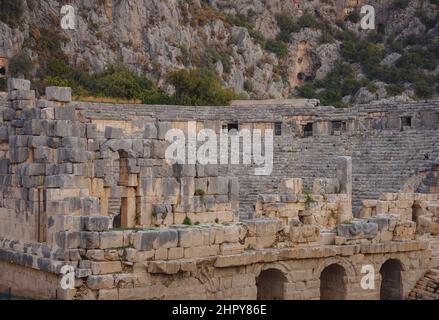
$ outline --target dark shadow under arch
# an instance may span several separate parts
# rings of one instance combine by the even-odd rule
[[[285,292],[284,285],[287,281],[287,279],[283,272],[277,269],[269,269],[262,271],[256,280],[257,292],[257,300],[282,300],[285,298],[284,295]]]
[[[401,273],[403,269],[402,264],[399,260],[395,259],[388,259],[382,266],[380,270],[381,278],[382,278],[380,292],[380,300],[403,300],[403,287]]]
[[[345,300],[347,291],[346,288],[346,270],[341,265],[337,264],[331,264],[324,269],[321,273],[320,278],[320,300]]]

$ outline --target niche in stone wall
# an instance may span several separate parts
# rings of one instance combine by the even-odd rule
[[[111,190],[108,207],[109,213],[114,215],[113,226],[115,228],[132,228],[139,224],[141,219],[140,220],[141,197],[138,197],[138,176],[130,173],[129,168],[130,156],[125,150],[119,150],[118,153],[119,157],[118,161],[115,161],[117,171],[115,174],[118,178],[115,187]]]
[[[313,136],[313,123],[312,122],[305,124],[303,127],[303,137],[309,137]]]

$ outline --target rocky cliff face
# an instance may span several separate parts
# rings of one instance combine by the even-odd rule
[[[322,41],[323,25],[329,25],[335,30],[341,30],[336,21],[345,18],[349,12],[364,1],[318,0],[311,1],[293,0],[204,0],[101,0],[97,1],[75,0],[65,1],[43,0],[23,0],[23,12],[17,26],[0,22],[0,56],[11,57],[23,48],[29,50],[33,59],[35,76],[44,62],[44,55],[35,48],[43,38],[48,37],[47,30],[61,39],[63,52],[68,56],[71,65],[76,66],[88,65],[92,71],[103,71],[107,65],[120,61],[137,72],[146,74],[170,93],[173,89],[167,85],[164,77],[168,72],[184,68],[204,66],[215,70],[227,86],[254,98],[279,98],[294,95],[296,87],[310,80],[324,78],[339,58],[340,40]],[[376,8],[378,23],[385,25],[386,31],[395,35],[414,34],[424,32],[425,27],[415,15],[416,10],[423,7],[436,11],[437,6],[427,1],[411,1],[404,10],[391,10],[392,0],[371,1]],[[280,31],[276,16],[287,13],[296,18],[308,12],[317,18],[319,26],[303,27],[287,35],[285,55],[271,52],[264,43],[277,37]],[[60,25],[60,7],[65,4],[70,4],[76,9],[76,30],[61,30]],[[361,36],[366,36],[359,29],[359,24],[347,21],[346,27]]]

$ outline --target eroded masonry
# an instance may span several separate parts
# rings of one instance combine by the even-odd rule
[[[313,100],[241,102],[229,107],[200,107],[92,104],[72,101],[70,88],[47,87],[45,99],[37,99],[27,80],[9,79],[9,93],[0,96],[2,120],[0,131],[0,290],[11,288],[18,295],[34,298],[93,299],[437,299],[439,256],[439,101],[364,105],[343,109],[320,106]],[[188,121],[195,121],[198,129],[209,128],[218,133],[222,129],[274,129],[273,173],[268,176],[254,176],[254,165],[174,165],[164,158],[169,143],[164,138],[170,128],[187,129]],[[61,268],[66,265],[74,266],[75,273],[74,289],[61,288]],[[365,288],[362,283],[365,267],[374,271],[373,283]]]

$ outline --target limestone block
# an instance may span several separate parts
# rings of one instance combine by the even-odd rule
[[[153,261],[148,264],[148,271],[149,273],[160,274],[160,273],[165,274],[176,274],[179,272],[180,268],[180,262],[174,261],[167,261],[169,262],[161,261]]]
[[[147,231],[140,231],[132,235],[132,243],[134,248],[140,251],[149,251],[154,249],[154,242],[158,239],[160,232],[155,230],[151,230]]]
[[[91,266],[92,274],[95,275],[101,275],[106,274],[117,273],[122,272],[122,265],[120,261],[112,261],[110,262],[91,262]]]
[[[81,248],[88,249],[94,249],[99,248],[100,243],[99,240],[99,233],[97,232],[81,232],[80,235],[80,244]]]
[[[220,251],[220,246],[218,245],[214,245],[210,246],[201,246],[186,248],[184,250],[184,257],[185,259],[189,259],[205,257],[218,255]]]
[[[67,106],[65,107],[60,107],[54,108],[54,119],[59,120],[75,120],[76,118],[76,111],[74,106]]]
[[[146,139],[157,139],[158,137],[158,133],[156,124],[152,122],[150,122],[145,124],[145,128],[143,138]]]
[[[280,196],[276,194],[261,194],[259,195],[258,196],[258,201],[262,202],[263,203],[275,203],[280,201]]]
[[[378,225],[378,230],[380,231],[384,231],[389,229],[390,221],[390,217],[382,216],[375,216],[377,217],[373,217],[367,220],[370,223],[374,223]]]
[[[35,100],[35,91],[33,90],[13,90],[11,91],[10,91],[8,96],[8,100]]]
[[[292,179],[287,179],[282,181],[279,187],[279,192],[282,193],[291,194],[295,195],[304,193],[303,192],[303,179],[299,178],[290,178]]]
[[[179,239],[178,231],[173,229],[169,229],[165,230],[160,230],[158,237],[154,243],[154,249],[173,248],[177,247]]]
[[[50,101],[68,102],[72,101],[72,99],[71,88],[67,87],[46,87],[46,99]]]
[[[9,93],[10,92],[14,90],[30,90],[30,88],[31,84],[29,80],[13,78],[9,78],[7,84]]]
[[[416,223],[412,221],[407,221],[403,222],[397,222],[393,234],[393,240],[396,241],[406,241],[414,239],[416,230]]]
[[[102,249],[119,248],[124,247],[124,236],[123,231],[110,231],[106,232],[100,232],[100,248]]]
[[[185,177],[180,179],[181,189],[180,193],[184,196],[194,196],[195,192],[195,179],[192,177]]]
[[[114,276],[112,275],[92,275],[87,278],[87,285],[90,289],[94,290],[105,289],[110,289],[114,287]]]
[[[166,135],[168,131],[172,129],[172,123],[170,122],[161,122],[161,121],[156,123],[158,138],[160,140],[165,140]]]
[[[109,229],[110,222],[110,218],[106,216],[82,216],[81,219],[81,226],[82,230],[87,231],[105,231]]]
[[[380,195],[379,200],[384,201],[396,201],[398,198],[398,194],[396,193],[384,193]]]
[[[111,127],[106,127],[105,130],[105,138],[108,139],[122,139],[123,133],[123,129],[119,128]]]
[[[185,177],[195,177],[196,175],[196,166],[194,165],[187,165],[179,164],[175,164],[174,163],[173,168],[174,177],[178,178]]]
[[[167,260],[168,258],[168,249],[164,248],[159,249],[155,250],[154,260]]]
[[[230,226],[225,226],[224,229],[224,242],[227,243],[235,243],[239,241],[239,236],[240,232],[239,227],[240,226],[234,225]]]
[[[294,243],[309,243],[318,241],[320,236],[320,230],[318,226],[313,225],[309,225],[295,226],[290,224],[290,240]]]
[[[329,194],[336,194],[340,192],[339,180],[337,179],[332,179],[326,178],[328,179],[315,179],[313,185],[313,193],[322,195]]]
[[[173,260],[182,259],[184,256],[184,248],[178,247],[174,248],[170,248],[168,252],[168,258],[169,260]]]
[[[378,225],[375,223],[371,223],[359,223],[345,224],[341,224],[337,225],[337,235],[345,238],[349,240],[352,239],[361,239],[363,238],[368,239],[372,239],[377,235],[378,231]]]
[[[220,250],[221,254],[226,255],[239,254],[244,252],[244,250],[245,246],[239,243],[223,243],[222,245],[221,243]]]

